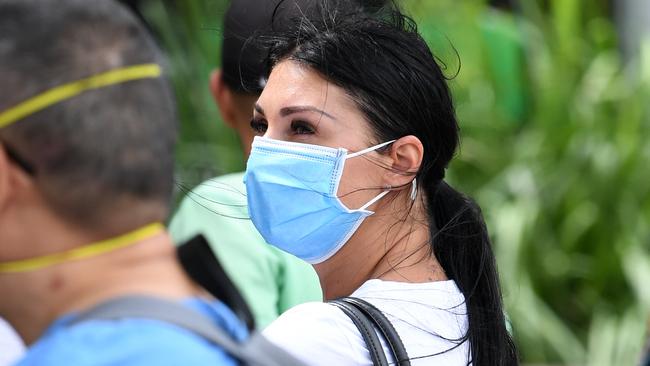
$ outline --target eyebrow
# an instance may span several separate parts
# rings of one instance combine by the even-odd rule
[[[309,111],[310,112],[315,112],[325,116],[333,120],[337,120],[334,116],[322,110],[312,106],[291,106],[289,107],[285,107],[280,110],[280,115],[283,117],[296,113]],[[263,115],[265,114],[263,109],[260,105],[256,103],[255,106],[255,110],[259,113]]]

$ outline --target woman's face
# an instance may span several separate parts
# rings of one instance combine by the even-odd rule
[[[276,65],[271,74],[264,90],[256,104],[251,126],[258,135],[273,139],[338,148],[342,147],[351,152],[362,150],[374,144],[375,140],[368,124],[363,115],[343,89],[323,79],[319,74],[307,67],[290,60],[285,60]],[[338,195],[346,206],[351,209],[359,208],[375,196],[381,191],[381,167],[377,165],[381,155],[375,151],[364,155],[346,160],[344,172],[339,186]]]

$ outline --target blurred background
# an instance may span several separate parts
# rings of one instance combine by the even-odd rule
[[[461,152],[448,171],[450,182],[476,199],[484,211],[497,254],[508,312],[524,364],[532,365],[636,365],[645,341],[650,310],[650,0],[527,0],[498,1],[446,0],[404,0],[404,4],[450,76],[463,136]],[[177,173],[178,193],[216,175],[245,169],[235,133],[223,125],[208,90],[208,75],[218,62],[221,21],[228,0],[203,0],[181,1],[142,0],[126,2],[139,11],[168,53],[182,121]]]

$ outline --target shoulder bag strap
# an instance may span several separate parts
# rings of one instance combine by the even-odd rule
[[[383,348],[374,328],[372,323],[368,319],[361,311],[354,306],[337,298],[336,300],[330,301],[331,304],[341,309],[352,321],[358,329],[367,345],[370,356],[374,366],[388,366],[388,362],[385,355]]]
[[[115,320],[127,318],[142,318],[162,321],[188,330],[218,346],[230,355],[246,365],[255,366],[305,366],[293,357],[258,334],[252,334],[248,341],[241,343],[234,341],[229,334],[214,324],[210,318],[177,302],[148,296],[126,296],[105,302],[79,315],[67,325],[72,326],[90,320]]]
[[[363,299],[352,297],[347,297],[339,299],[339,300],[354,306],[366,315],[380,331],[392,352],[395,361],[398,366],[410,366],[410,360],[403,343],[399,335],[391,323],[382,312],[373,305]]]

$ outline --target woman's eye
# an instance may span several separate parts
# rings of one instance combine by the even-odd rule
[[[263,119],[257,119],[255,118],[251,120],[250,125],[253,130],[256,134],[263,135],[266,131],[268,127],[268,123]]]
[[[308,123],[303,121],[293,121],[291,124],[291,129],[294,134],[314,134],[315,132],[314,128]]]

